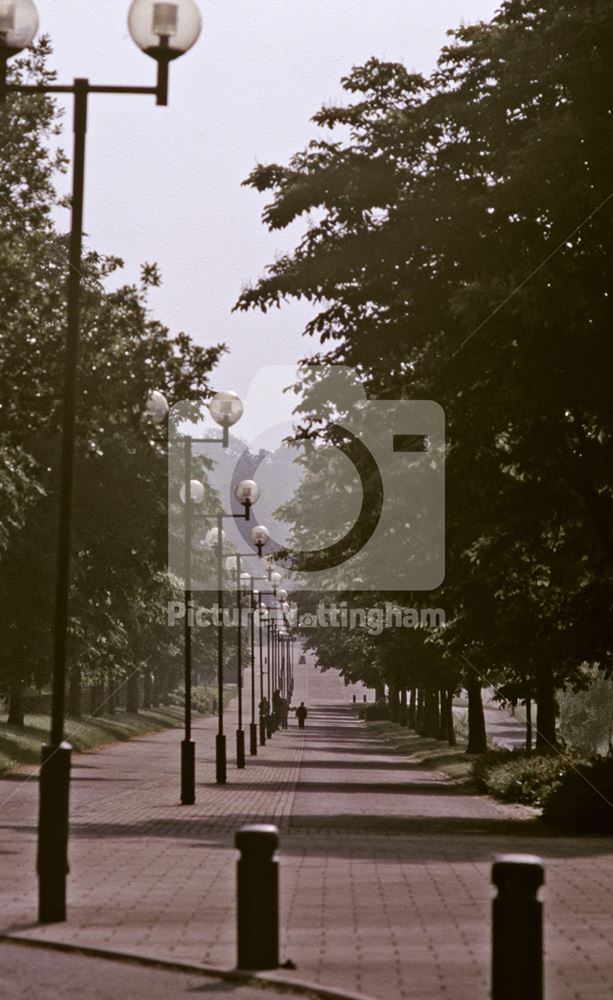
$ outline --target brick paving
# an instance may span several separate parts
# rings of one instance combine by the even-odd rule
[[[382,1000],[485,1000],[489,989],[490,865],[494,854],[514,850],[538,853],[546,859],[547,1000],[602,1000],[613,997],[613,842],[604,838],[555,838],[544,836],[529,811],[468,794],[444,777],[376,739],[350,712],[352,694],[362,701],[362,688],[345,687],[335,670],[320,675],[307,656],[307,666],[298,668],[294,703],[304,698],[310,709],[306,731],[299,733],[294,719],[287,733],[278,732],[241,773],[230,765],[228,786],[215,786],[213,760],[215,720],[200,721],[194,730],[198,748],[197,803],[186,808],[178,805],[179,731],[170,731],[74,757],[68,923],[36,928],[36,886],[34,870],[37,787],[19,775],[0,782],[0,844],[3,926],[20,935],[168,960],[207,964],[230,969],[235,962],[235,873],[234,830],[245,821],[275,822],[281,830],[282,958],[294,961],[296,970],[281,970],[272,977],[304,980]],[[227,731],[231,759],[234,722],[229,716]]]

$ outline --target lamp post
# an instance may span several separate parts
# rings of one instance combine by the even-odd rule
[[[191,724],[192,720],[191,698],[192,688],[192,665],[191,622],[190,615],[192,600],[191,558],[193,541],[194,506],[202,503],[205,496],[204,485],[192,477],[192,448],[194,443],[218,444],[225,448],[229,446],[229,429],[240,420],[243,413],[243,405],[236,393],[228,391],[215,393],[209,404],[209,411],[213,419],[222,429],[222,438],[193,438],[187,435],[184,439],[184,482],[180,490],[180,498],[185,508],[184,581],[185,599],[184,638],[184,687],[185,697],[184,720],[184,735],[181,745],[181,763],[180,798],[183,805],[195,804],[195,744],[192,738]],[[220,699],[219,714],[223,716],[223,703]]]
[[[40,94],[63,93],[73,95],[73,167],[67,291],[67,311],[59,493],[59,514],[53,638],[53,675],[50,740],[42,749],[39,783],[39,812],[37,869],[39,878],[39,920],[44,923],[64,921],[66,917],[66,883],[69,824],[68,817],[71,748],[64,740],[66,654],[68,626],[78,363],[86,132],[89,95],[93,93],[120,94],[142,94],[154,96],[158,105],[166,105],[168,96],[168,63],[190,49],[197,39],[201,26],[200,13],[194,0],[177,0],[173,3],[155,3],[150,0],[133,0],[127,24],[134,41],[157,62],[157,81],[154,87],[90,84],[89,79],[77,78],[70,84],[14,84],[7,81],[7,64],[9,59],[30,45],[38,28],[38,15],[33,0],[3,0],[0,4],[0,103],[4,103],[8,94]]]
[[[263,643],[262,624],[265,620],[267,616],[267,612],[261,600],[261,596],[258,593],[258,604],[257,608],[258,616],[258,641],[259,653],[260,699],[259,722],[259,742],[261,746],[265,746],[267,737],[268,713],[264,713],[264,681],[263,658]],[[267,665],[267,674],[268,672],[268,663]]]
[[[257,755],[257,725],[255,721],[255,635],[254,612],[254,595],[260,593],[254,589],[254,582],[261,580],[268,580],[268,577],[251,576],[248,572],[241,572],[241,558],[261,558],[263,547],[270,537],[267,528],[262,525],[255,525],[250,534],[253,543],[257,546],[257,553],[235,553],[227,557],[225,565],[236,582],[237,603],[239,612],[237,642],[237,683],[238,705],[238,727],[236,735],[237,745],[237,767],[245,767],[245,750],[244,731],[242,726],[243,712],[242,691],[243,687],[242,670],[242,591],[250,591],[249,621],[251,693],[250,755]]]
[[[253,716],[254,710],[253,663],[253,633],[250,627],[250,653],[251,675],[251,709],[250,738],[250,754],[253,755]],[[253,601],[252,594],[252,588],[253,586],[252,579],[249,573],[243,572],[240,576],[241,608],[242,615],[242,591],[249,591],[250,604],[251,606]],[[244,768],[244,730],[242,736],[243,762]],[[241,675],[241,691],[242,689],[242,673]],[[257,754],[257,745],[255,751]]]
[[[209,532],[211,543],[215,546],[217,569],[217,610],[218,620],[217,624],[218,668],[218,730],[216,738],[216,783],[225,784],[227,780],[227,766],[226,739],[224,731],[224,708],[223,704],[224,686],[224,629],[223,622],[224,600],[223,523],[223,519],[241,519],[250,520],[252,507],[258,500],[260,493],[257,483],[252,480],[243,480],[235,488],[235,497],[245,510],[243,514],[227,513],[222,512],[214,515],[205,514],[201,515],[204,519],[215,519],[216,527]],[[240,704],[242,713],[242,701],[241,686],[239,684]],[[224,432],[224,441],[228,437]],[[237,732],[237,749],[238,747],[238,730]]]

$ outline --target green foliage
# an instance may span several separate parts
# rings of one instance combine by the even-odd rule
[[[150,390],[160,389],[170,401],[185,400],[196,409],[209,394],[209,375],[224,347],[199,347],[183,331],[175,334],[151,315],[148,291],[161,283],[156,264],[144,263],[140,282],[107,289],[107,280],[120,272],[122,260],[87,250],[83,261],[73,535],[73,553],[69,656],[72,675],[97,677],[110,669],[118,679],[154,657],[152,668],[171,674],[180,658],[180,639],[165,624],[165,604],[174,596],[165,573],[167,529],[167,468],[165,428],[152,426],[141,418]],[[66,323],[67,237],[54,224],[54,212],[61,207],[53,186],[57,171],[67,169],[64,154],[51,152],[61,128],[55,103],[45,96],[11,95],[0,110],[0,474],[0,688],[17,693],[30,683],[40,688],[49,681],[58,502],[58,487]],[[12,65],[13,78],[34,84],[53,78],[46,64],[51,52],[46,38]],[[201,647],[213,642],[200,637]]]
[[[582,753],[588,754],[606,753],[613,744],[613,681],[602,676],[597,669],[585,670],[582,679],[583,690],[566,690],[559,693],[560,715],[560,731],[566,739]]]
[[[391,717],[391,712],[389,704],[384,700],[378,700],[376,703],[370,704],[359,709],[359,717],[368,721],[388,721]]]
[[[429,676],[436,687],[446,671],[455,684],[486,676],[489,683],[514,682],[537,704],[537,748],[545,750],[557,741],[555,691],[574,682],[586,663],[610,676],[613,664],[608,625],[613,598],[613,494],[610,471],[613,454],[613,427],[610,403],[613,247],[610,219],[610,129],[613,86],[613,9],[607,0],[507,0],[491,21],[453,31],[431,79],[409,74],[404,66],[372,59],[343,79],[349,105],[323,108],[315,119],[329,133],[292,157],[288,165],[258,165],[245,183],[270,196],[262,218],[271,231],[306,221],[296,248],[271,264],[263,278],[242,293],[236,308],[267,310],[290,299],[305,299],[317,307],[304,332],[322,345],[316,361],[353,366],[370,398],[435,399],[446,409],[448,447],[447,469],[448,571],[436,603],[446,609],[448,625],[441,636],[420,635],[410,652],[399,633],[385,640],[314,634],[308,639],[323,663],[339,666],[353,677],[389,682],[403,656],[405,677],[422,684],[433,643],[439,666]],[[299,412],[305,437],[320,433],[317,382],[304,377]],[[335,500],[324,481],[308,483],[309,496]],[[412,595],[393,595],[410,606]]]
[[[489,751],[473,763],[473,776],[480,788],[505,801],[520,803],[533,806],[542,806],[555,789],[559,787],[565,776],[573,765],[569,758],[563,758],[557,754],[546,756],[530,754],[523,750],[510,750],[498,749]]]
[[[576,769],[568,769],[557,786],[547,798],[544,805],[543,818],[546,823],[565,833],[613,834],[613,758],[609,757],[577,765]]]
[[[195,711],[204,715],[209,715],[211,712],[212,698],[213,696],[209,688],[197,686],[192,686],[191,708]],[[174,691],[169,694],[169,704],[177,706],[185,706],[185,690],[184,685],[179,685]]]

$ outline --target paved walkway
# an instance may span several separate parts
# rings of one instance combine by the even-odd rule
[[[34,938],[231,969],[235,959],[235,856],[232,832],[245,821],[273,821],[281,828],[282,960],[291,959],[297,968],[272,974],[274,978],[303,980],[381,1000],[485,1000],[489,989],[490,865],[494,854],[511,850],[534,852],[547,858],[546,891],[547,1000],[602,1000],[613,997],[613,913],[613,844],[609,838],[545,838],[526,811],[463,792],[446,779],[374,738],[350,712],[353,692],[362,700],[361,688],[345,687],[334,670],[319,675],[308,658],[298,675],[294,703],[304,699],[310,708],[306,731],[278,732],[241,773],[230,767],[228,786],[213,785],[213,719],[198,724],[198,802],[189,808],[178,805],[179,732],[171,731],[75,757],[73,775],[70,906],[68,923],[42,928],[35,926],[36,888],[34,873],[37,791],[35,782],[15,777],[0,783],[0,851],[4,872],[0,883],[5,929]],[[100,997],[115,997],[117,990],[110,987]]]

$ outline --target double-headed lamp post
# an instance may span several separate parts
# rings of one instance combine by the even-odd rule
[[[77,78],[70,84],[14,84],[7,80],[7,61],[30,45],[38,28],[38,15],[33,0],[0,0],[0,104],[11,94],[39,94],[62,93],[73,95],[73,168],[69,252],[67,274],[67,314],[62,421],[62,444],[59,489],[59,519],[55,594],[51,728],[49,744],[43,747],[39,786],[38,869],[39,883],[39,920],[46,923],[65,920],[70,768],[70,746],[64,742],[64,710],[69,601],[79,334],[86,132],[89,95],[93,93],[151,95],[159,105],[167,105],[169,62],[186,52],[197,40],[201,27],[200,13],[194,0],[177,0],[173,3],[158,3],[151,0],[134,0],[129,10],[128,27],[136,44],[157,61],[157,84],[149,87],[90,84],[89,79]]]

